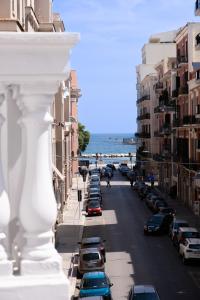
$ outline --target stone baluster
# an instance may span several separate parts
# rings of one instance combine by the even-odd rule
[[[62,267],[61,262],[61,258],[54,247],[52,240],[53,238],[53,233],[52,229],[56,220],[57,208],[52,183],[52,171],[50,155],[50,125],[53,120],[49,113],[49,108],[57,89],[58,85],[54,83],[44,84],[36,83],[38,84],[22,84],[20,90],[20,97],[17,102],[19,106],[23,111],[22,118],[26,143],[26,163],[24,184],[20,206],[20,219],[25,231],[26,244],[22,252],[21,274],[26,274],[59,273]]]
[[[12,275],[12,263],[8,260],[7,255],[5,248],[3,244],[3,240],[5,240],[6,236],[5,232],[4,231],[5,229],[8,225],[10,218],[10,206],[7,192],[6,192],[4,180],[2,167],[1,148],[1,131],[0,133],[0,276],[5,276]],[[1,85],[0,88],[0,107],[5,99],[5,91]],[[0,132],[5,119],[2,114],[0,114]]]

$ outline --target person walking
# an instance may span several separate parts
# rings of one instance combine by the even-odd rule
[[[109,173],[107,176],[106,182],[107,180],[107,187],[111,187],[110,180],[111,182],[111,175]]]

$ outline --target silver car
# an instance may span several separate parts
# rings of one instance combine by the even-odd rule
[[[82,248],[84,249],[80,249],[79,253],[78,266],[78,270],[77,275],[79,276],[87,272],[96,271],[104,271],[105,267],[104,260],[104,258],[100,250],[96,248]]]

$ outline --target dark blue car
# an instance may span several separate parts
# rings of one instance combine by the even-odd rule
[[[113,285],[110,281],[105,272],[89,272],[84,274],[80,284],[80,287],[78,287],[80,290],[79,297],[81,298],[91,296],[104,296],[104,300],[105,299],[111,300],[112,299],[110,287]]]

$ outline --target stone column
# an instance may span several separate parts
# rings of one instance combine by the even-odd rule
[[[20,96],[18,103],[23,112],[22,121],[24,127],[24,131],[26,143],[26,162],[24,183],[20,206],[20,220],[25,231],[25,235],[26,243],[22,252],[21,274],[27,274],[58,273],[62,271],[61,259],[53,245],[53,233],[52,229],[56,220],[57,208],[52,183],[51,159],[50,156],[50,125],[53,120],[50,114],[50,105],[57,90],[58,84],[51,82],[47,84],[36,83],[22,84],[20,88]]]
[[[2,114],[0,112],[0,276],[5,276],[12,275],[12,263],[8,260],[6,251],[3,242],[4,241],[6,237],[5,230],[8,225],[10,218],[10,206],[7,192],[6,192],[3,173],[2,167],[1,152],[1,128],[5,120]],[[5,92],[4,88],[0,85],[0,107],[5,99]]]

